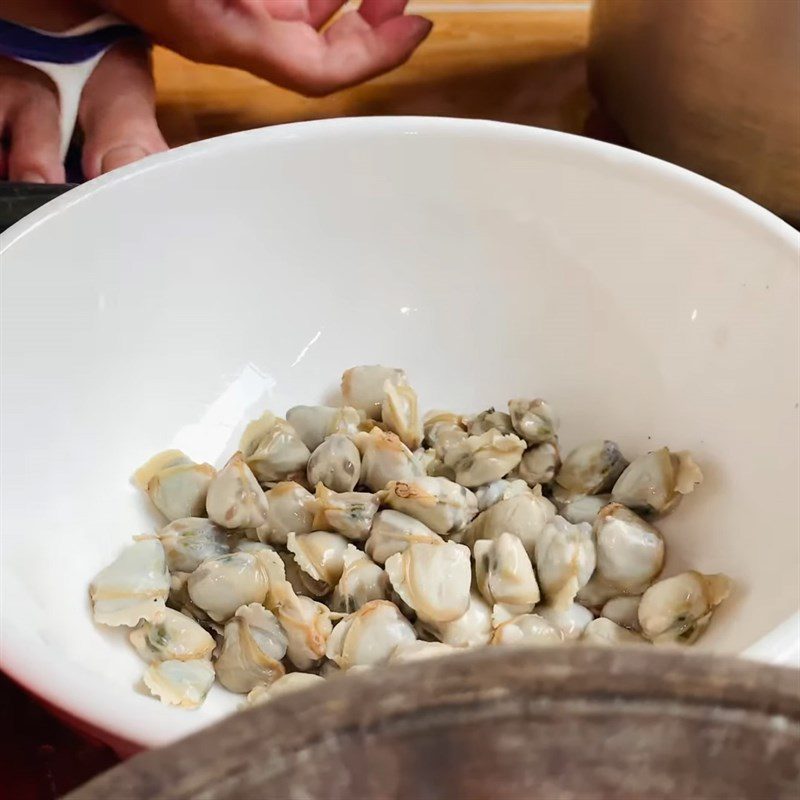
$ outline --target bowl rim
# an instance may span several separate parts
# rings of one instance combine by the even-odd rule
[[[365,129],[377,134],[429,135],[434,134],[484,135],[489,134],[560,144],[617,161],[617,165],[639,166],[663,177],[676,179],[712,198],[722,201],[751,217],[788,243],[800,248],[800,232],[772,212],[736,191],[676,164],[621,146],[570,133],[532,126],[490,120],[449,117],[402,116],[380,117],[346,117],[295,122],[251,129],[186,144],[164,152],[154,154],[82,184],[50,201],[0,234],[0,256],[18,240],[52,217],[96,194],[131,178],[172,163],[199,157],[258,139],[273,142],[296,140],[322,135],[340,134],[349,135]]]
[[[84,184],[55,199],[0,234],[0,260],[22,238],[76,204],[145,173],[178,162],[250,145],[257,140],[265,145],[322,138],[333,143],[334,137],[371,136],[420,135],[430,137],[462,137],[498,139],[559,147],[610,162],[612,168],[632,169],[692,191],[755,222],[768,234],[797,251],[800,264],[800,233],[770,212],[740,194],[700,175],[662,160],[615,145],[558,131],[496,121],[430,117],[354,117],[300,122],[255,129],[193,143],[149,157]],[[44,701],[96,729],[98,734],[134,749],[164,745],[174,740],[169,731],[151,730],[148,718],[132,701],[137,697],[132,691],[129,698],[112,687],[96,685],[79,666],[66,662],[54,671],[49,663],[45,646],[2,625],[2,613],[0,609],[0,666],[10,677]],[[792,636],[780,635],[780,647],[773,646],[777,628],[745,652],[760,660],[783,663],[787,649],[800,654],[800,637],[795,630]],[[796,626],[796,617],[791,617],[779,627],[783,633]]]

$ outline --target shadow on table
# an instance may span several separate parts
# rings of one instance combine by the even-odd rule
[[[356,111],[365,115],[423,115],[480,118],[573,131],[580,129],[591,102],[586,87],[584,58],[582,54],[573,54],[545,60],[448,76],[444,78],[395,86],[381,96],[366,100]]]

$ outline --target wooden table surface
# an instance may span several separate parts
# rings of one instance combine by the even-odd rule
[[[160,121],[167,141],[173,146],[235,131],[286,122],[343,116],[404,114],[488,118],[581,133],[591,105],[586,87],[584,54],[587,37],[589,3],[560,0],[529,2],[522,0],[436,0],[412,0],[408,9],[433,19],[434,27],[429,38],[405,66],[363,86],[352,88],[323,99],[305,99],[244,73],[226,68],[194,64],[169,52],[158,49],[154,54]]]

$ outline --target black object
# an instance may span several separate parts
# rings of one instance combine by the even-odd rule
[[[0,233],[43,205],[73,188],[77,184],[48,184],[5,182],[0,182]]]

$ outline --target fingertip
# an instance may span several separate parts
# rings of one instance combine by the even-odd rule
[[[427,18],[420,16],[414,18],[418,20],[419,25],[421,34],[423,40],[430,34],[434,26],[434,22]]]
[[[23,183],[38,184],[43,184],[47,182],[45,177],[39,170],[26,170],[19,174],[19,181]]]
[[[87,179],[92,179],[116,169],[136,162],[156,153],[165,151],[169,148],[158,130],[142,131],[138,136],[134,126],[128,127],[122,124],[119,128],[109,127],[97,133],[93,132],[88,133],[83,155],[83,170]]]
[[[414,15],[409,15],[394,18],[384,23],[376,29],[376,34],[383,43],[386,50],[387,61],[384,65],[384,69],[392,68],[400,65],[409,59],[413,53],[427,37],[433,28],[433,22],[425,17]]]
[[[140,160],[150,154],[142,146],[133,144],[123,144],[113,147],[100,156],[100,169],[102,174]]]
[[[148,52],[141,45],[131,42],[127,46],[119,45],[108,52],[100,62],[84,87],[79,114],[85,137],[82,162],[85,176],[90,179],[143,159],[147,156],[168,149],[156,121],[154,102],[154,89]]]
[[[408,29],[408,35],[416,41],[416,46],[420,44],[425,40],[432,30],[434,24],[433,21],[425,17],[417,15],[407,15],[400,19],[406,21],[406,25]]]

